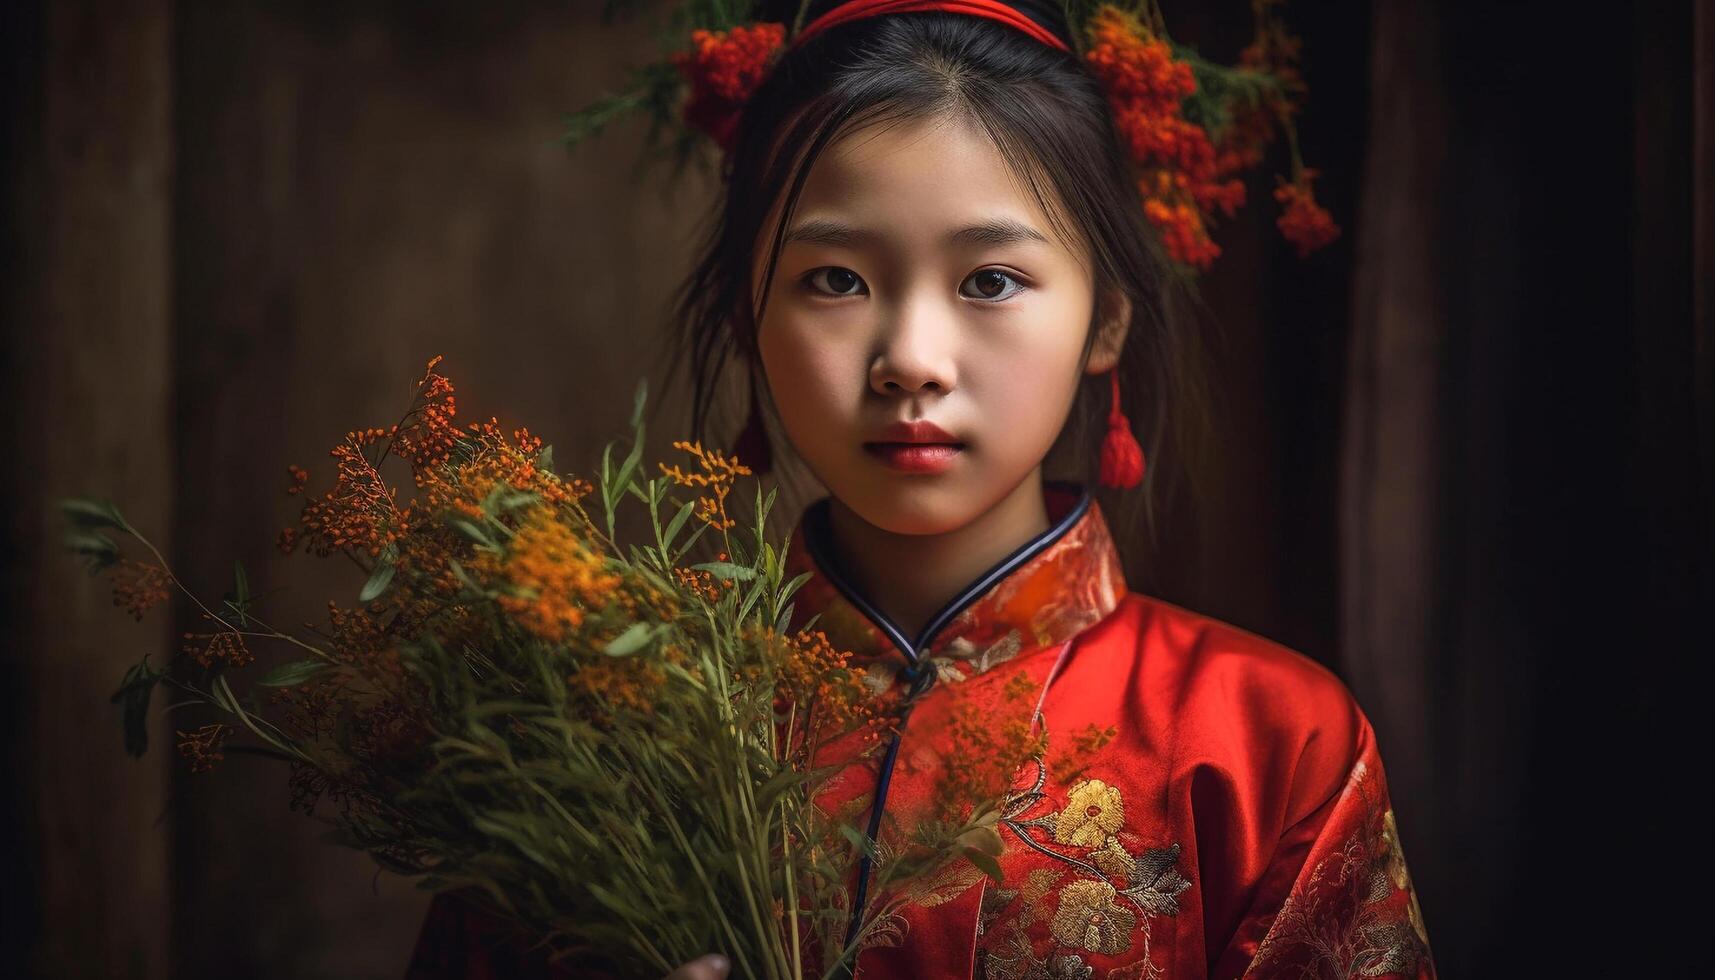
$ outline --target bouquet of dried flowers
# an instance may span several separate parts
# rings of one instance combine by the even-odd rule
[[[393,427],[353,430],[334,450],[334,486],[309,497],[307,471],[292,466],[289,493],[309,498],[280,548],[354,560],[365,578],[353,605],[329,602],[326,625],[300,636],[265,621],[241,565],[227,597],[208,603],[179,581],[155,547],[109,502],[67,498],[68,545],[113,582],[115,601],[139,618],[176,588],[199,610],[204,629],[184,633],[182,651],[160,668],[144,655],[117,689],[128,751],[145,752],[147,715],[157,687],[183,695],[170,709],[214,710],[222,719],[178,734],[178,749],[199,772],[236,750],[287,761],[294,807],[334,824],[333,837],[430,889],[464,889],[583,967],[651,977],[713,949],[729,954],[740,976],[777,978],[840,975],[901,904],[951,868],[998,874],[997,809],[1009,778],[1043,743],[1025,731],[1006,745],[971,744],[994,779],[972,786],[968,767],[950,765],[946,804],[909,831],[907,846],[877,847],[849,811],[823,812],[814,796],[835,768],[817,755],[836,738],[872,746],[895,718],[811,621],[794,625],[793,594],[804,578],[785,579],[785,552],[763,530],[775,493],[745,493],[746,466],[698,443],[674,443],[687,460],[645,475],[641,386],[624,456],[608,445],[593,483],[556,474],[551,449],[522,427],[507,433],[495,420],[458,426],[454,388],[432,359],[415,387],[409,412]],[[239,690],[254,645],[286,644],[300,655]],[[852,932],[848,871],[867,852],[877,887]],[[388,457],[408,463],[415,494],[406,502],[380,472]],[[623,507],[647,511],[643,541],[621,541]],[[153,560],[122,558],[116,537],[129,538]],[[744,521],[732,508],[751,497]]]

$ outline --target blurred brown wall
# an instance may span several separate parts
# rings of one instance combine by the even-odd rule
[[[18,263],[9,269],[7,378],[20,384],[11,504],[7,582],[27,632],[6,658],[17,683],[7,721],[31,807],[7,808],[23,847],[5,895],[7,959],[46,977],[390,977],[402,973],[427,898],[357,854],[319,843],[320,824],[288,812],[282,768],[246,760],[197,777],[172,764],[172,719],[158,716],[143,760],[124,758],[108,697],[125,667],[151,648],[159,665],[195,618],[156,611],[140,626],[109,606],[104,587],[58,550],[59,524],[47,503],[59,493],[110,496],[166,551],[185,580],[218,597],[240,558],[285,623],[316,619],[313,597],[357,586],[337,563],[273,555],[272,538],[297,512],[284,492],[286,463],[307,465],[317,486],[332,478],[325,452],[347,429],[392,423],[429,357],[444,353],[464,413],[526,422],[554,443],[566,467],[580,466],[624,425],[635,381],[651,369],[667,294],[682,271],[708,184],[693,172],[673,195],[663,172],[640,179],[641,129],[624,127],[593,148],[569,154],[558,142],[561,115],[622,81],[626,68],[656,50],[645,23],[598,28],[596,4],[53,4],[11,14],[21,40],[11,149]]]

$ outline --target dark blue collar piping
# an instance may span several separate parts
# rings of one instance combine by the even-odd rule
[[[1077,484],[1059,481],[1047,481],[1045,485],[1078,494],[1073,505],[1047,529],[1034,536],[980,575],[938,610],[930,619],[914,642],[906,636],[903,630],[860,594],[843,573],[833,549],[830,521],[831,498],[824,497],[810,504],[804,515],[806,546],[817,568],[854,607],[876,624],[903,655],[914,672],[918,664],[918,655],[930,645],[938,633],[961,612],[1009,575],[1056,541],[1078,523],[1088,509],[1092,499],[1088,489]]]

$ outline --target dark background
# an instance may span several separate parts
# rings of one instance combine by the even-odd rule
[[[108,696],[126,666],[196,623],[183,607],[132,624],[58,546],[57,495],[111,495],[185,576],[218,594],[236,556],[302,620],[341,571],[331,563],[269,560],[274,532],[296,514],[283,467],[298,461],[326,480],[325,450],[348,428],[390,423],[428,356],[444,352],[467,416],[527,420],[577,469],[623,424],[634,379],[651,369],[667,307],[713,185],[705,177],[636,179],[640,124],[571,154],[557,145],[559,121],[658,50],[646,25],[599,27],[594,3],[135,3],[11,3],[0,21],[4,98],[0,384],[7,390],[3,621],[10,623],[0,708],[10,789],[0,810],[0,975],[56,977],[392,977],[402,974],[427,897],[316,839],[320,826],[286,811],[283,773],[245,760],[199,777],[172,763],[172,718],[158,719],[144,760],[125,759]],[[1687,1],[1595,7],[1532,3],[1337,0],[1292,6],[1312,95],[1299,134],[1343,238],[1303,261],[1273,231],[1272,174],[1286,167],[1280,147],[1251,183],[1251,204],[1216,233],[1226,252],[1203,285],[1219,326],[1217,450],[1151,566],[1130,571],[1150,591],[1286,643],[1338,669],[1374,720],[1439,967],[1449,977],[1700,973],[1711,925],[1709,718],[1715,476],[1715,10]],[[1246,3],[1165,5],[1174,37],[1229,60],[1247,38]]]

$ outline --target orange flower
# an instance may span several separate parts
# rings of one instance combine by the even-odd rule
[[[1190,64],[1175,60],[1170,46],[1131,15],[1106,4],[1090,20],[1091,45],[1084,56],[1112,103],[1116,125],[1133,161],[1144,171],[1140,186],[1146,217],[1161,231],[1164,248],[1178,261],[1204,269],[1221,253],[1206,231],[1206,216],[1218,209],[1229,215],[1245,200],[1243,181],[1222,179],[1233,165],[1245,159],[1242,154],[1219,154],[1205,130],[1182,116],[1182,102],[1198,90]]]
[[[136,619],[141,620],[147,611],[167,599],[172,578],[165,568],[158,565],[120,558],[109,570],[114,604],[122,607]]]
[[[1144,209],[1146,217],[1161,230],[1165,247],[1179,261],[1201,268],[1207,268],[1221,253],[1220,247],[1211,240],[1205,227],[1202,214],[1193,206],[1187,203],[1168,204],[1158,199],[1150,199],[1145,202]]]
[[[1269,74],[1280,84],[1278,94],[1269,94],[1262,105],[1232,104],[1225,107],[1229,118],[1217,146],[1210,133],[1184,116],[1183,103],[1197,92],[1196,78],[1189,63],[1175,60],[1171,46],[1135,16],[1106,3],[1089,20],[1090,43],[1084,56],[1112,105],[1119,136],[1142,173],[1140,187],[1146,218],[1159,229],[1164,249],[1177,261],[1204,270],[1222,253],[1207,229],[1217,211],[1230,218],[1246,199],[1246,186],[1236,175],[1259,164],[1274,133],[1274,119],[1291,117],[1305,88],[1294,64],[1300,44],[1273,18],[1260,18],[1258,37],[1239,57],[1239,68]],[[1279,226],[1303,254],[1328,240],[1333,223],[1309,199],[1307,185],[1297,192]]]
[[[687,473],[677,466],[658,464],[662,472],[679,486],[703,488],[708,492],[699,499],[698,516],[716,530],[726,530],[736,525],[736,521],[727,515],[725,501],[737,477],[751,475],[751,470],[734,458],[725,456],[717,450],[705,450],[700,442],[674,441],[673,447],[689,453],[696,459],[703,473]]]
[[[1195,92],[1196,84],[1190,65],[1174,61],[1169,45],[1151,34],[1134,16],[1111,5],[1104,5],[1091,18],[1089,28],[1092,43],[1084,57],[1103,84],[1110,99],[1121,106],[1134,107],[1147,114],[1161,116],[1177,113],[1182,100]]]
[[[224,663],[232,667],[243,667],[254,661],[254,656],[248,649],[241,635],[235,632],[223,631],[208,634],[184,633],[182,651],[196,660],[199,665],[206,668],[218,663]]]
[[[1274,193],[1276,200],[1286,205],[1276,223],[1285,238],[1294,245],[1300,258],[1338,238],[1340,231],[1333,221],[1329,213],[1315,202],[1310,184],[1320,171],[1303,167],[1296,182],[1288,183],[1277,176],[1278,186]]]
[[[235,730],[231,727],[220,722],[201,727],[191,732],[176,731],[179,740],[177,747],[181,755],[190,761],[192,773],[207,772],[213,768],[214,764],[224,758],[221,748],[225,738]]]
[[[394,431],[373,428],[349,432],[345,441],[329,452],[336,461],[337,473],[335,486],[320,498],[307,502],[299,518],[300,535],[282,536],[280,546],[284,549],[300,540],[317,555],[325,556],[342,551],[376,557],[406,529],[407,525],[395,504],[396,490],[388,486],[364,451]]]
[[[641,657],[620,658],[587,660],[579,662],[575,671],[567,677],[568,686],[572,693],[586,699],[597,724],[611,724],[614,720],[614,713],[649,714],[653,712],[654,694],[667,679],[662,667]]]
[[[672,62],[691,88],[683,109],[683,118],[690,125],[706,133],[725,151],[730,149],[743,106],[765,75],[785,39],[785,25],[781,23],[757,23],[733,27],[727,31],[694,30],[691,35],[691,48],[673,55]]]
[[[885,724],[876,699],[864,683],[862,674],[850,665],[851,652],[838,650],[821,630],[801,630],[788,636],[765,630],[763,638],[772,641],[771,649],[775,662],[778,703],[797,705],[799,713],[791,737],[798,740],[787,752],[788,756],[810,746],[824,743],[830,735],[863,730],[863,741],[879,740],[878,727]]]
[[[605,608],[608,593],[621,584],[621,576],[606,571],[601,557],[591,552],[549,508],[539,505],[527,512],[504,558],[497,563],[485,557],[474,564],[477,570],[494,575],[512,587],[515,593],[498,596],[496,602],[526,630],[549,641],[561,641],[582,625],[588,612]]]
[[[994,705],[979,705],[975,699],[966,699],[953,707],[942,744],[947,746],[934,794],[935,811],[942,819],[959,820],[970,816],[973,801],[1002,799],[1021,766],[1047,749],[1047,735],[1033,724],[1036,683],[1022,671],[1009,678]]]
[[[443,357],[438,355],[429,361],[423,378],[417,383],[413,408],[406,416],[406,422],[391,448],[393,452],[411,463],[414,469],[433,467],[445,462],[450,456],[458,441],[454,387],[449,379],[434,370]]]

